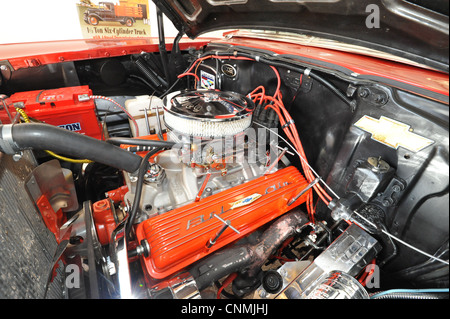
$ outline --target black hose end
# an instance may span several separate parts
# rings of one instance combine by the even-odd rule
[[[1,127],[2,140],[9,143],[4,145],[14,145],[13,151],[17,151],[29,149],[38,150],[49,150],[57,153],[80,158],[84,158],[129,172],[134,172],[139,168],[141,157],[131,153],[118,147],[92,137],[63,129],[52,125],[41,123],[27,123],[25,124],[5,125]]]

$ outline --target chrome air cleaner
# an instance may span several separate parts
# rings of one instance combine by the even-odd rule
[[[218,138],[228,136],[233,136],[242,132],[248,128],[251,124],[253,111],[255,107],[252,101],[246,97],[237,93],[211,90],[197,90],[193,91],[184,91],[172,93],[165,98],[164,103],[164,120],[167,127],[171,130],[184,135],[206,138]]]

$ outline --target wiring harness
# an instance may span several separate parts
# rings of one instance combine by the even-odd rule
[[[275,55],[270,56],[268,55],[261,56],[250,52],[244,52],[242,49],[231,52],[221,52],[205,53],[197,58],[184,73],[180,74],[177,79],[172,85],[163,95],[167,95],[177,84],[180,79],[185,76],[191,76],[195,77],[195,87],[199,80],[197,73],[198,68],[202,62],[208,59],[237,60],[253,61],[267,65],[273,70],[277,79],[277,85],[274,95],[266,94],[266,90],[263,86],[259,86],[247,94],[258,105],[264,106],[264,110],[271,109],[278,115],[280,125],[288,140],[284,139],[281,135],[275,133],[288,144],[299,157],[304,174],[309,183],[309,188],[313,189],[317,195],[325,204],[328,208],[332,209],[340,198],[323,180],[308,163],[300,138],[293,119],[285,108],[281,91],[281,79],[277,67],[287,68],[294,72],[300,73],[299,81],[301,85],[304,76],[308,76],[327,88],[341,100],[350,107],[352,113],[356,108],[356,100],[350,98],[330,82],[311,69],[300,65],[295,61],[288,58]],[[448,261],[442,259],[425,252],[393,235],[385,230],[381,230],[381,232],[405,246],[410,248],[421,254],[441,263],[448,265]],[[315,224],[315,219],[316,207],[313,203],[313,193],[307,188],[307,201],[307,209],[310,221]],[[377,228],[375,224],[365,218],[355,211],[352,212],[358,216],[368,224]],[[345,220],[349,225],[353,222],[349,220]],[[266,126],[255,123],[269,130]],[[328,195],[327,189],[333,196]]]
[[[281,90],[281,80],[280,75],[276,67],[268,63],[270,67],[273,71],[277,79],[277,86],[274,94],[270,95],[266,93],[266,89],[261,85],[256,88],[247,95],[253,102],[259,106],[263,106],[265,110],[272,109],[277,114],[282,129],[296,152],[299,156],[303,171],[309,183],[313,183],[316,178],[313,173],[309,164],[296,127],[293,119],[285,107]],[[189,67],[187,71],[179,75],[178,78],[186,76],[195,76],[195,87],[199,79],[197,75],[198,68],[202,62],[209,59],[244,60],[249,61],[262,62],[262,58],[247,56],[243,56],[235,52],[233,55],[225,54],[213,54],[204,56],[199,58]],[[312,187],[320,199],[328,206],[333,199],[319,183],[315,183]],[[313,195],[311,191],[307,191],[307,209],[310,220],[314,223],[315,207],[313,203]],[[300,74],[300,83],[302,82],[303,74]],[[346,102],[351,103],[346,97]],[[312,72],[307,72],[310,76]]]

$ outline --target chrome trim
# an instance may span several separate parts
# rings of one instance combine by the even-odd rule
[[[358,54],[383,59],[415,66],[427,69],[435,69],[433,68],[414,61],[377,50],[338,41],[330,39],[320,38],[316,36],[279,31],[247,29],[241,29],[235,34],[228,34],[227,39],[236,38],[247,38],[260,39],[272,41],[277,41],[296,44],[308,47],[312,47],[328,49],[350,53]]]
[[[169,288],[175,300],[176,299],[201,299],[200,293],[198,289],[195,281],[193,277],[188,273],[184,273],[179,275],[170,281]]]
[[[229,91],[218,91],[202,89],[198,89],[194,90],[176,91],[166,96],[163,100],[163,107],[164,111],[174,116],[185,119],[190,120],[204,122],[225,122],[234,121],[247,118],[252,116],[255,109],[255,106],[251,100],[247,97],[235,92]],[[226,94],[233,95],[240,98],[244,105],[240,105],[245,109],[235,113],[229,113],[229,115],[235,115],[231,117],[221,118],[204,117],[202,113],[195,116],[191,114],[182,114],[179,109],[175,109],[172,102],[175,98],[182,97],[188,94],[196,94],[194,93],[201,94],[204,96],[207,94],[220,96]],[[219,115],[225,115],[224,113]]]
[[[115,266],[116,272],[113,277],[115,281],[116,291],[120,299],[131,299],[133,298],[131,286],[131,281],[128,260],[126,237],[125,227],[127,223],[128,218],[128,214],[124,219],[114,230],[111,236],[110,247],[110,254],[111,260]]]
[[[434,12],[428,9],[415,4],[400,0],[382,0],[382,3],[386,9],[398,16],[410,20],[414,22],[444,33],[449,36],[449,31],[448,16],[447,18],[442,14]]]
[[[2,126],[2,129],[0,143],[0,148],[7,154],[9,155],[13,155],[17,152],[13,149],[14,143],[12,135],[12,124],[7,124]]]
[[[286,263],[277,270],[283,279],[283,287],[279,292],[272,294],[268,292],[261,286],[255,291],[254,298],[259,299],[283,299],[287,298],[285,292],[291,287],[295,289],[300,295],[309,289],[321,276],[334,271],[342,272],[351,276],[356,276],[381,250],[381,246],[376,239],[355,224],[352,224],[322,253],[311,263],[308,265],[309,261],[299,261]]]

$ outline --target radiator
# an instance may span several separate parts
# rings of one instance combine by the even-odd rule
[[[24,187],[24,181],[28,175],[36,166],[36,162],[31,151],[27,151],[19,161],[15,162],[11,156],[0,153],[0,299],[25,299],[44,298],[47,280],[52,264],[53,256],[57,246],[54,235],[46,228],[39,214]],[[46,298],[64,298],[62,267],[57,270],[58,275],[53,281],[48,290]]]

